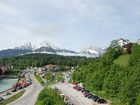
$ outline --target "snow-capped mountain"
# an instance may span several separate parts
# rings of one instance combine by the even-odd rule
[[[15,49],[26,50],[32,50],[33,48],[32,43],[30,42],[28,43],[27,43],[21,46],[17,47],[15,47]]]
[[[32,42],[26,43],[23,45],[16,47],[14,48],[17,49],[25,49],[28,50],[26,49],[31,50],[36,50],[42,48],[54,48],[55,50],[55,47],[50,43],[46,41],[42,41],[44,42],[34,44],[30,43]]]
[[[30,42],[20,46],[16,47],[13,49],[9,49],[0,51],[0,58],[5,57],[9,57],[22,55],[34,53],[42,53],[55,54],[67,56],[78,56],[93,57],[97,57],[104,53],[104,49],[98,48],[99,47],[94,47],[84,48],[78,52],[66,49],[64,49],[57,47],[50,43],[46,41],[44,41],[40,43],[34,43],[34,44]]]
[[[30,42],[18,47],[15,47],[15,49],[22,50],[31,50],[31,52],[38,53],[42,52],[45,53],[46,52],[47,54],[47,52],[51,53],[55,53],[59,52],[60,54],[60,52],[67,53],[77,53],[74,51],[69,50],[65,49],[62,49],[58,47],[55,46],[49,42],[45,41],[44,41],[40,43],[33,44]]]
[[[101,55],[105,52],[105,51],[106,50],[98,47],[87,47],[89,48],[85,48],[81,49],[79,53],[87,55],[92,55],[97,57]]]

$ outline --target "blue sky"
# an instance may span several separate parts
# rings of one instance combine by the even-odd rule
[[[0,49],[10,48],[21,45],[27,42],[38,42],[46,40],[52,43],[57,46],[70,49],[75,50],[85,47],[93,46],[102,47],[107,47],[113,39],[124,38],[130,39],[131,41],[135,41],[140,38],[140,0],[0,0],[0,32],[1,38],[0,45]]]

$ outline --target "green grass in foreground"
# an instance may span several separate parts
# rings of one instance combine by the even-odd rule
[[[37,100],[35,105],[65,105],[63,101],[63,99],[61,99],[61,97],[56,93],[58,92],[50,88],[44,88],[40,93]]]
[[[114,59],[114,63],[117,64],[121,66],[127,66],[129,62],[130,55],[128,53],[127,55],[123,55],[119,56],[115,61]]]
[[[34,74],[35,77],[42,86],[46,85],[45,84],[45,83],[41,78],[41,77],[36,74]]]
[[[25,90],[22,91],[11,97],[7,99],[2,102],[0,102],[0,105],[6,105],[16,100],[22,96],[24,94]]]

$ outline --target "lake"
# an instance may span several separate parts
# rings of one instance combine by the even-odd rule
[[[0,79],[0,92],[4,91],[12,87],[14,83],[15,84],[16,83],[18,79]]]

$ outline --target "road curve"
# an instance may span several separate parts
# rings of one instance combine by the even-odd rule
[[[32,80],[32,85],[28,87],[22,97],[21,97],[17,100],[7,105],[35,105],[35,103],[37,99],[37,97],[40,92],[43,88],[40,84],[39,82],[38,84],[38,82],[33,75],[33,74],[30,75]]]

